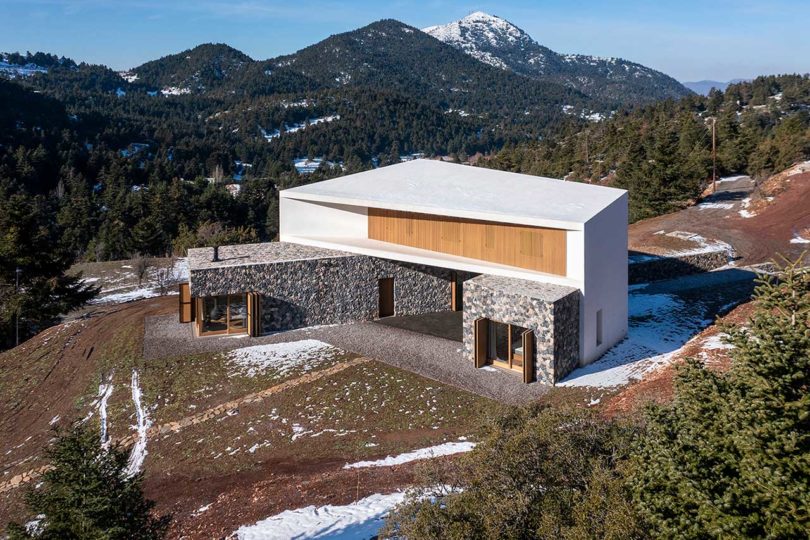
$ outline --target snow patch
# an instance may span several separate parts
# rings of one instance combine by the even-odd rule
[[[101,397],[99,401],[98,409],[100,420],[100,440],[102,448],[106,449],[109,448],[110,440],[108,432],[108,426],[107,403],[113,391],[112,376],[110,376],[109,381],[99,385],[99,394]]]
[[[384,523],[384,519],[394,507],[404,501],[406,495],[403,491],[389,494],[374,494],[347,505],[309,506],[294,510],[288,510],[249,526],[241,527],[234,533],[239,540],[301,539],[328,538],[334,540],[352,540],[375,538]]]
[[[790,241],[791,244],[810,244],[810,239],[805,238],[798,234],[798,233],[794,235],[794,236]]]
[[[131,451],[127,468],[127,474],[131,476],[140,471],[147,453],[147,434],[152,422],[142,404],[142,393],[139,383],[139,375],[137,371],[133,369],[131,382],[132,392],[132,398],[136,411],[136,424],[134,427],[137,432],[137,439]]]
[[[690,307],[680,298],[667,294],[644,294],[639,290],[629,293],[629,325],[627,337],[593,363],[574,371],[557,386],[572,387],[587,386],[601,388],[620,386],[641,378],[650,373],[671,362],[678,352],[690,339],[703,328],[705,321],[699,318],[686,316]]]
[[[307,339],[298,341],[251,346],[233,350],[227,353],[233,369],[230,374],[252,377],[271,371],[278,375],[283,376],[295,370],[310,371],[325,361],[332,360],[345,353],[340,349],[316,339]]]
[[[387,467],[411,462],[421,460],[467,452],[471,451],[476,445],[476,443],[470,442],[449,442],[434,446],[415,450],[394,456],[389,456],[383,459],[368,461],[362,461],[344,465],[344,469],[364,468],[373,467]]]
[[[712,350],[731,349],[735,347],[731,344],[729,344],[724,340],[728,338],[728,334],[723,333],[719,333],[711,336],[704,340],[701,348],[708,350]]]

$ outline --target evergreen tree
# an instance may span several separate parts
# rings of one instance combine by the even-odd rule
[[[709,370],[693,359],[677,374],[675,401],[669,406],[652,408],[647,415],[647,432],[639,441],[632,483],[638,508],[654,527],[655,535],[665,538],[806,538],[810,525],[810,274],[796,263],[787,265],[776,280],[763,277],[755,293],[756,309],[747,327],[728,327],[728,343],[733,345],[731,369],[726,373]]]
[[[77,424],[65,433],[59,433],[56,440],[46,453],[52,468],[43,475],[41,487],[28,491],[26,498],[31,514],[43,517],[33,531],[16,524],[9,525],[10,540],[33,538],[50,540],[157,540],[165,537],[170,521],[170,516],[154,517],[154,503],[144,497],[142,490],[142,473],[131,476],[127,473],[128,454],[123,450],[115,447],[105,450],[100,446],[97,433],[88,427]]]
[[[607,422],[586,411],[569,411],[533,406],[526,408],[513,408],[491,422],[485,438],[475,449],[446,470],[429,467],[420,482],[420,486],[390,518],[382,537],[392,536],[420,540],[515,539],[568,539],[593,538],[629,540],[646,537],[642,522],[634,509],[623,479],[623,470],[632,432],[620,424]]]

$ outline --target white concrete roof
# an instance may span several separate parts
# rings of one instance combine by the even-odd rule
[[[389,209],[531,225],[573,229],[581,229],[583,224],[626,193],[624,190],[594,185],[448,163],[434,160],[419,159],[281,191],[281,196],[295,199]]]

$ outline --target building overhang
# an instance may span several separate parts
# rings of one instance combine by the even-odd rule
[[[526,270],[520,268],[406,246],[363,238],[320,237],[286,235],[282,234],[280,240],[284,242],[328,249],[391,260],[480,274],[486,274],[572,287],[581,289],[583,285],[579,280],[551,274]]]

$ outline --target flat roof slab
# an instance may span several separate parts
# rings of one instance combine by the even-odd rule
[[[409,211],[512,223],[573,229],[581,229],[584,223],[615,201],[625,195],[626,191],[608,187],[442,162],[434,160],[419,159],[281,191],[281,197],[321,202]]]
[[[502,294],[505,296],[521,296],[548,303],[552,303],[565,297],[574,292],[578,292],[578,288],[528,280],[484,274],[476,277],[469,281],[476,285]]]
[[[330,249],[286,242],[268,242],[261,243],[219,246],[219,261],[212,261],[213,253],[213,248],[194,248],[188,250],[188,262],[190,271],[263,264],[268,264],[293,261],[356,256],[351,253]]]

